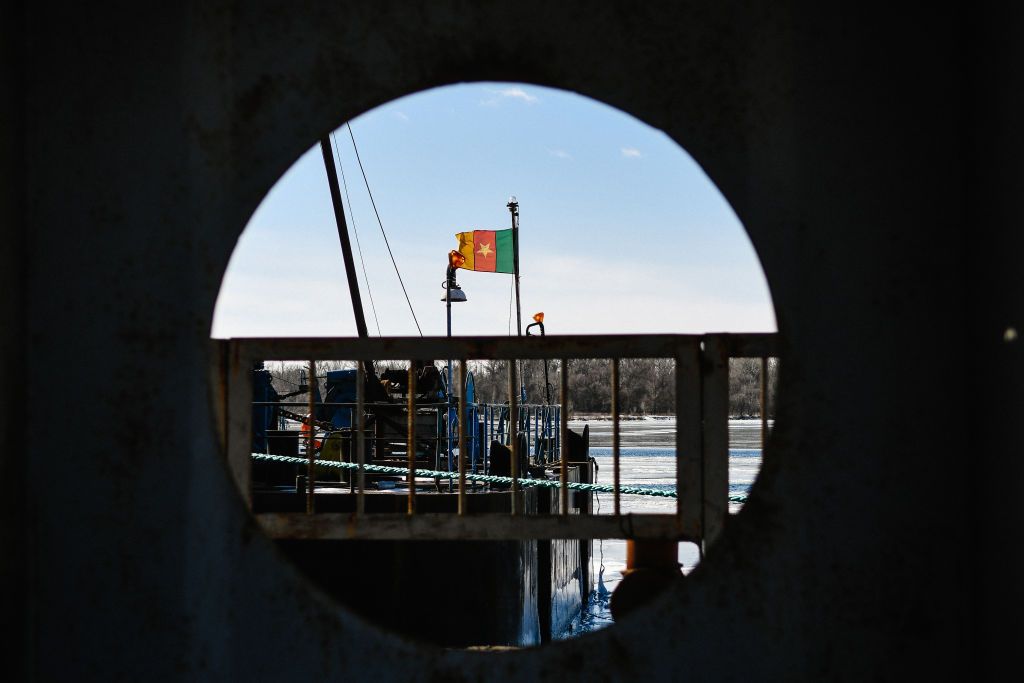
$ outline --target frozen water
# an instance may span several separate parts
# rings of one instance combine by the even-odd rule
[[[675,418],[657,418],[625,421],[620,424],[621,485],[673,490],[675,486]],[[594,541],[592,572],[598,579],[587,610],[566,632],[558,635],[558,639],[569,638],[613,624],[608,604],[610,596],[622,577],[626,559],[625,541],[617,539]],[[745,495],[761,467],[761,424],[759,420],[729,420],[729,495]],[[597,420],[571,421],[568,427],[579,433],[586,424],[590,429],[590,453],[598,464],[597,483],[608,484],[613,482],[611,441],[612,427],[610,420]],[[620,501],[622,513],[670,513],[675,511],[676,499],[622,494]],[[684,573],[692,571],[699,559],[697,545],[680,542],[678,558]],[[612,514],[614,505],[612,493],[595,494],[595,514]],[[742,508],[742,503],[731,503],[729,512],[736,513]]]

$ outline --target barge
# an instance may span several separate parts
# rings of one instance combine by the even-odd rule
[[[591,569],[592,539],[500,535],[484,538],[341,537],[337,527],[355,528],[360,519],[412,524],[431,516],[564,517],[591,513],[592,492],[567,489],[570,482],[593,483],[595,472],[586,428],[580,435],[567,429],[560,405],[552,404],[546,378],[544,403],[528,404],[524,386],[516,385],[514,363],[509,366],[508,404],[477,402],[473,378],[462,360],[456,382],[450,356],[443,374],[433,360],[403,360],[401,367],[377,368],[374,357],[361,356],[354,367],[325,372],[322,393],[315,361],[309,363],[308,380],[293,391],[281,391],[258,355],[251,370],[251,462],[231,461],[249,506],[265,525],[304,511],[312,528],[325,518],[334,529],[327,535],[287,532],[274,537],[281,551],[326,593],[370,621],[411,638],[447,647],[526,646],[547,642],[561,634],[584,609],[595,581]],[[458,233],[459,250],[450,251],[444,289],[451,338],[451,303],[466,300],[454,277],[458,268],[514,274],[518,331],[523,334],[519,302],[518,203],[513,196],[507,205],[513,221],[511,230]],[[360,341],[368,337],[330,139],[320,141]],[[559,480],[560,490],[520,483]],[[543,336],[543,313],[525,332],[538,325]]]
[[[522,516],[560,514],[561,498],[553,488],[526,485],[514,491],[508,483],[475,482],[471,479],[515,476],[523,481],[561,479],[562,449],[567,450],[568,482],[594,482],[594,462],[589,456],[589,433],[568,431],[563,444],[558,427],[562,406],[550,404],[495,405],[476,401],[472,372],[451,385],[432,361],[377,373],[373,365],[325,372],[323,398],[315,378],[292,392],[280,392],[270,371],[260,363],[253,368],[251,505],[254,513],[356,514],[360,496],[358,489],[359,443],[363,450],[362,512],[369,517],[407,512],[412,485],[416,514],[459,513],[458,475],[460,458],[469,477],[461,511],[468,515],[517,512]],[[446,647],[529,646],[556,639],[584,609],[593,587],[592,541],[585,539],[457,540],[381,540],[290,538],[276,540],[280,550],[322,590],[369,621],[410,638]],[[593,493],[573,490],[567,514],[590,514]],[[410,410],[415,423],[414,450],[410,458],[408,426]],[[365,397],[360,422],[356,386],[362,378]],[[414,463],[415,470],[443,476],[409,476],[400,473]],[[309,447],[317,464],[313,481],[308,480]],[[312,397],[309,402],[287,401],[297,395]],[[467,453],[457,448],[462,434]],[[311,403],[314,411],[297,412]]]

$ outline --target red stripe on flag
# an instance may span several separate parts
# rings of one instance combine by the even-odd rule
[[[495,272],[497,260],[496,240],[495,231],[491,230],[474,230],[474,270],[486,272]]]

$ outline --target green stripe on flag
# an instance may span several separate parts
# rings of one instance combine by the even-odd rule
[[[496,231],[496,261],[495,272],[508,273],[514,273],[514,254],[512,228],[500,231]]]

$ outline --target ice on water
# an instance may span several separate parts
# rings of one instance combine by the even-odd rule
[[[621,485],[674,490],[676,470],[674,442],[676,423],[673,417],[623,421],[620,425]],[[588,609],[560,639],[569,638],[613,624],[608,605],[610,594],[621,579],[625,565],[626,549],[624,540],[594,541],[592,572],[598,580]],[[756,477],[761,465],[761,424],[759,420],[729,420],[729,481],[730,495],[745,495]],[[604,484],[612,484],[611,422],[606,420],[570,421],[569,427],[578,433],[589,424],[591,453],[598,465],[597,482]],[[676,499],[631,495],[622,495],[620,504],[623,513],[670,513],[675,511]],[[696,545],[682,542],[679,546],[679,561],[685,574],[693,569],[699,558]],[[610,515],[613,511],[613,496],[609,493],[595,494],[595,513]],[[742,508],[742,503],[730,503],[730,513],[736,513]]]

